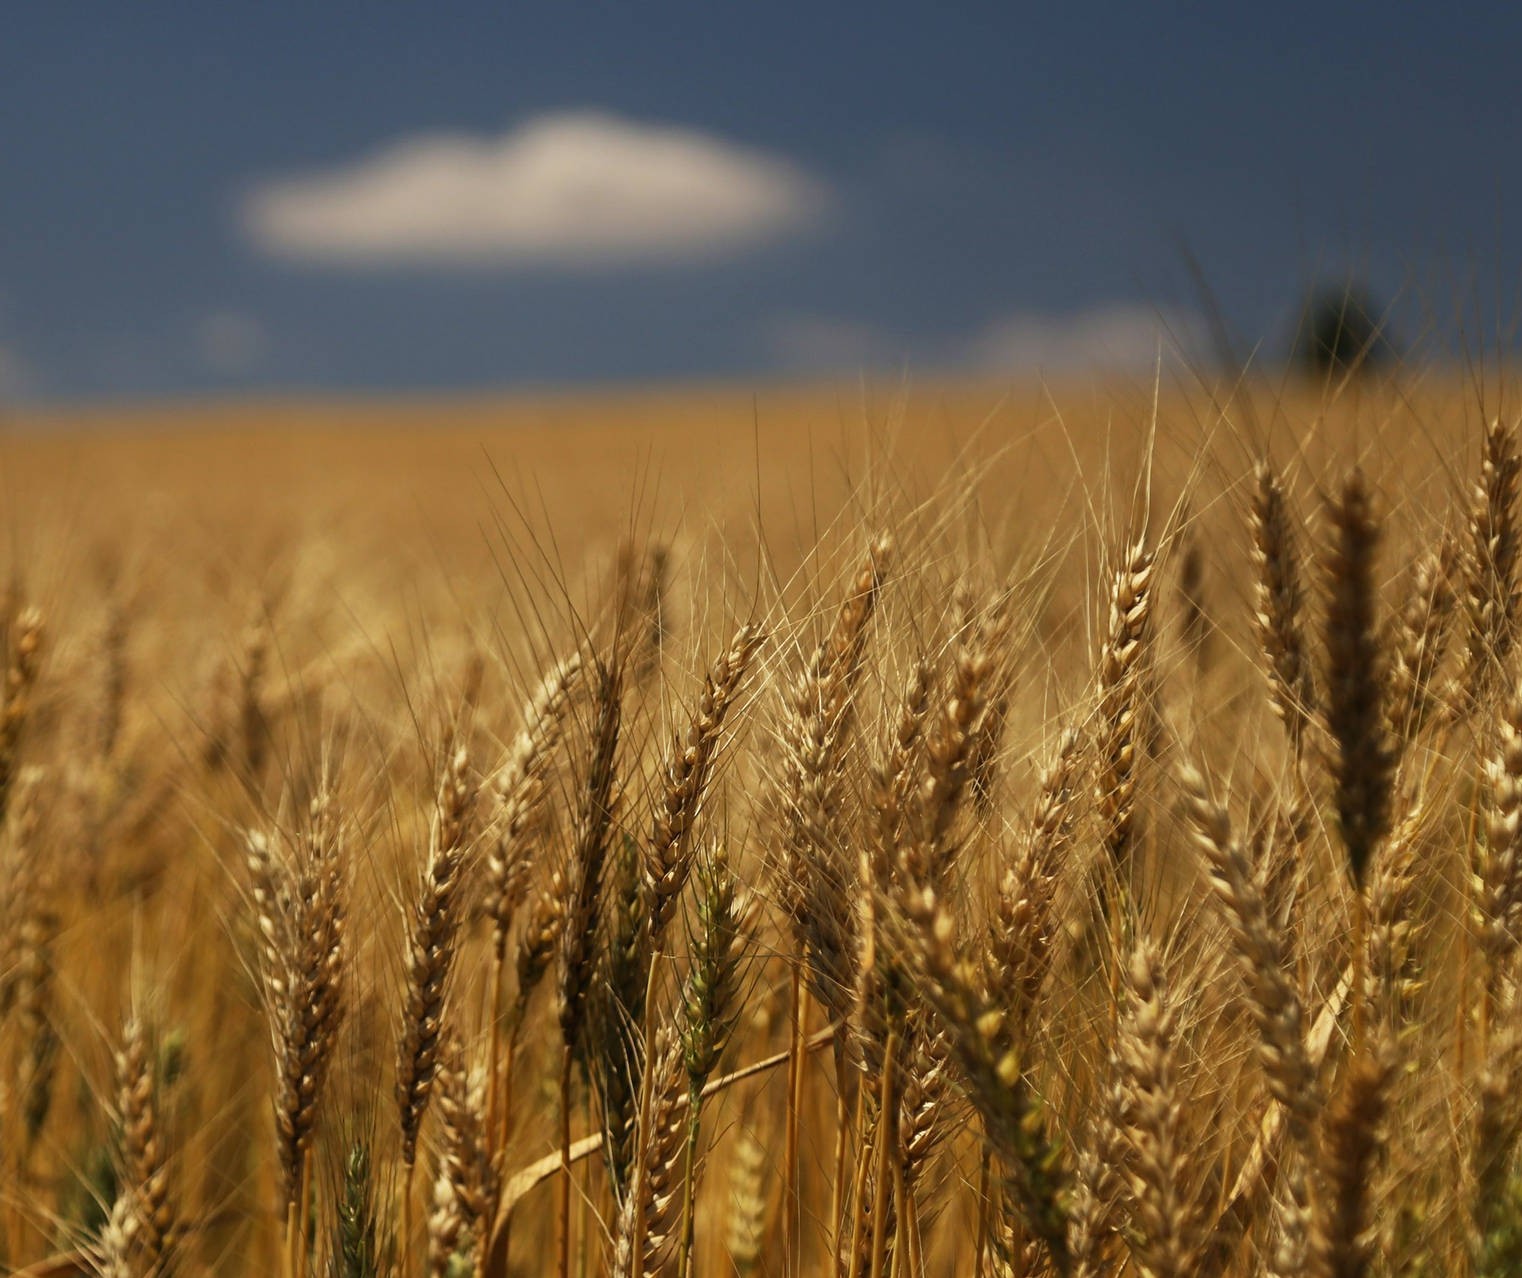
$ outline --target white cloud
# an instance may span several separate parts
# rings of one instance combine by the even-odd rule
[[[640,124],[593,111],[541,115],[496,138],[438,135],[405,137],[371,156],[332,170],[271,180],[251,189],[241,207],[244,228],[255,244],[273,256],[358,266],[395,263],[590,266],[710,259],[801,230],[817,222],[831,204],[828,188],[790,162],[695,130]]]
[[[249,372],[263,359],[267,346],[265,330],[258,320],[242,312],[218,311],[203,317],[195,327],[194,340],[197,353],[203,364],[212,372],[227,376],[235,376]]]
[[[1201,332],[1198,320],[1187,312],[1134,303],[1114,303],[1066,315],[1026,311],[1012,311],[979,330],[938,336],[896,334],[869,322],[805,313],[777,315],[766,324],[761,333],[776,360],[787,369],[846,372],[906,362],[911,370],[958,369],[1016,372],[1143,372],[1152,369],[1160,355],[1165,365],[1189,358],[1195,350],[1192,339]]]
[[[965,362],[979,367],[1012,370],[1077,371],[1137,371],[1151,368],[1159,358],[1170,364],[1187,352],[1190,333],[1197,330],[1188,315],[1141,304],[1116,303],[1060,317],[1019,311],[993,322],[966,344]]]

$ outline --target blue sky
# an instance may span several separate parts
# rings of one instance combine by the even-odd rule
[[[1404,328],[1446,335],[1472,287],[1509,310],[1520,261],[1514,230],[1522,203],[1522,18],[1514,6],[1044,4],[381,4],[12,4],[0,45],[0,396],[43,399],[295,391],[421,390],[952,367],[1015,368],[1145,360],[1162,330],[1184,328],[1205,308],[1184,261],[1192,253],[1239,341],[1283,347],[1297,300],[1311,278],[1355,270],[1401,304]]]

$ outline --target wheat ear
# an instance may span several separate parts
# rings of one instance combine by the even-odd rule
[[[1453,541],[1445,535],[1436,547],[1421,557],[1413,570],[1392,647],[1390,678],[1390,718],[1392,726],[1406,741],[1412,740],[1433,714],[1437,697],[1437,677],[1447,650],[1457,598],[1451,582]]]
[[[508,1121],[504,1094],[509,1085],[500,1057],[503,986],[509,931],[530,885],[535,820],[543,803],[544,783],[554,757],[554,748],[562,734],[566,710],[581,673],[581,657],[574,653],[551,671],[525,710],[524,721],[507,762],[495,779],[491,839],[485,859],[487,889],[486,910],[492,920],[492,961],[488,986],[487,1139],[494,1153],[505,1141]],[[529,957],[525,965],[542,973],[556,938],[545,936],[554,912],[564,908],[558,888],[553,888],[548,907],[552,916],[547,918],[542,897],[538,902],[523,941],[540,946],[538,955]],[[520,970],[519,999],[522,1004],[538,977],[524,981]],[[521,1014],[515,1013],[507,1032],[511,1040],[518,1032]]]
[[[732,1032],[739,992],[748,905],[735,878],[722,845],[715,844],[699,860],[695,872],[695,925],[689,970],[682,991],[679,1040],[688,1087],[687,1135],[682,1167],[682,1227],[677,1251],[682,1278],[689,1272],[696,1219],[696,1195],[699,1176],[699,1142],[703,1091],[716,1069]]]
[[[969,1098],[983,1120],[984,1131],[1001,1161],[1007,1186],[1026,1229],[1045,1246],[1052,1265],[1064,1276],[1070,1269],[1067,1235],[1070,1175],[1061,1149],[1050,1132],[1047,1117],[1024,1071],[1021,1036],[1014,1017],[1006,1010],[990,1003],[979,988],[975,969],[955,951],[955,926],[946,906],[929,889],[907,893],[896,903],[896,912],[904,921],[903,943],[915,959],[921,992],[945,1023],[951,1051],[961,1070]]]
[[[811,992],[831,1011],[831,1019],[844,1024],[855,983],[854,891],[857,866],[846,856],[839,827],[847,744],[854,719],[854,697],[870,622],[892,545],[885,538],[874,544],[838,614],[830,635],[817,647],[790,691],[778,737],[782,773],[777,791],[781,826],[777,890],[799,953],[804,956]]]
[[[1471,911],[1481,950],[1487,962],[1487,1002],[1498,986],[1506,961],[1518,950],[1518,926],[1522,921],[1522,683],[1502,700],[1493,752],[1485,763],[1487,799],[1482,835],[1476,847],[1471,875]]]
[[[19,752],[30,709],[30,700],[40,667],[43,632],[43,617],[38,609],[29,607],[21,611],[10,628],[14,633],[12,650],[9,656],[0,703],[0,827],[4,823],[19,765]]]
[[[486,1258],[482,1230],[490,1202],[495,1198],[495,1179],[486,1143],[484,1074],[471,1074],[459,1038],[449,1034],[440,1053],[438,1111],[441,1136],[438,1168],[434,1183],[432,1208],[428,1221],[428,1266],[430,1275],[443,1278],[454,1272],[452,1267],[464,1246],[464,1257],[478,1276]]]
[[[1082,738],[1076,731],[1068,731],[1043,776],[1029,830],[1001,879],[987,931],[985,979],[994,998],[1010,1009],[1022,1024],[1029,1024],[1048,973],[1059,928],[1055,907],[1061,866],[1072,845],[1083,763]]]
[[[759,627],[748,623],[740,627],[724,652],[719,655],[706,675],[703,690],[685,731],[674,737],[662,764],[662,785],[644,862],[650,905],[649,928],[653,944],[659,943],[691,868],[692,834],[717,757],[726,716],[739,694],[744,678],[764,638]]]
[[[344,1012],[343,985],[347,907],[347,886],[340,823],[330,788],[325,784],[311,803],[306,836],[290,854],[277,863],[266,836],[254,831],[245,836],[247,862],[262,944],[261,969],[276,1063],[275,1115],[285,1208],[300,1207],[300,1191],[324,1085]]]
[[[1495,1036],[1477,1082],[1477,1098],[1470,1140],[1470,1194],[1468,1202],[1469,1247],[1475,1278],[1499,1278],[1516,1272],[1522,1257],[1522,1242],[1512,1227],[1514,1196],[1512,1169],[1517,1148],[1522,1139],[1522,1107],[1517,1086],[1522,1079],[1522,1030],[1510,1024],[1504,1032]]]
[[[132,1272],[145,1278],[165,1272],[171,1258],[174,1226],[166,1151],[160,1117],[155,1049],[148,1027],[135,1015],[128,1019],[116,1057],[117,1107],[122,1139],[121,1150],[126,1219],[121,1223],[131,1239]]]
[[[1098,672],[1098,764],[1096,796],[1102,824],[1102,840],[1112,864],[1125,880],[1129,872],[1138,837],[1136,805],[1137,783],[1136,771],[1139,752],[1151,633],[1153,556],[1142,541],[1129,546],[1111,584],[1109,629],[1100,653]]]
[[[1177,1023],[1159,955],[1147,941],[1138,938],[1125,969],[1124,1004],[1117,1044],[1120,1129],[1130,1152],[1123,1173],[1128,1187],[1134,1240],[1131,1249],[1143,1272],[1151,1278],[1180,1278],[1193,1272],[1193,1216],[1182,1179],[1186,1160],[1181,1129],[1182,1100],[1177,1077]]]
[[[818,998],[837,1028],[836,1067],[841,1076],[852,1002],[857,988],[860,937],[856,936],[858,867],[846,849],[840,828],[847,746],[854,721],[854,699],[873,613],[892,552],[891,538],[874,540],[826,639],[813,651],[802,673],[784,687],[783,715],[776,735],[780,762],[772,795],[776,810],[777,842],[771,858],[777,898],[791,931],[794,949],[791,982],[792,1049],[789,1066],[783,1177],[785,1275],[796,1274],[801,1226],[801,1203],[798,1193],[798,1130],[805,1080],[806,992]]]
[[[460,924],[462,879],[471,839],[477,789],[466,750],[455,750],[443,769],[430,825],[428,855],[412,905],[409,927],[402,1016],[397,1038],[396,1092],[403,1164],[401,1250],[404,1257],[411,1254],[412,1179],[416,1161],[419,1130],[432,1093]]]
[[[1202,774],[1185,764],[1178,774],[1190,831],[1204,857],[1215,900],[1230,938],[1258,1034],[1258,1054],[1272,1095],[1290,1113],[1292,1134],[1297,1144],[1305,1143],[1314,1114],[1314,1073],[1306,1052],[1302,1003],[1290,973],[1294,970],[1285,938],[1271,926],[1260,880],[1233,834],[1228,812],[1211,797]]]
[[[1389,1101],[1389,1087],[1394,1074],[1392,1057],[1378,1044],[1349,1062],[1344,1084],[1328,1110],[1319,1162],[1321,1193],[1313,1223],[1310,1272],[1317,1278],[1362,1278],[1368,1271],[1373,1249],[1369,1229],[1373,1221],[1372,1171],[1382,1143],[1381,1127]]]
[[[1505,667],[1515,639],[1519,542],[1517,504],[1522,468],[1515,424],[1504,424],[1498,418],[1487,427],[1483,441],[1480,471],[1474,490],[1469,520],[1470,541],[1465,569],[1465,606],[1468,622],[1463,679],[1458,690],[1460,706],[1474,708]]]
[[[622,1201],[615,1235],[612,1270],[613,1278],[659,1278],[671,1254],[679,1224],[682,1153],[688,1129],[687,1111],[689,1100],[680,1042],[669,1025],[662,1025],[653,1044],[646,1095],[640,1115],[633,1179]]]
[[[344,1160],[341,1185],[335,1201],[330,1255],[329,1278],[381,1278],[387,1249],[378,1213],[371,1156],[366,1142],[356,1140],[351,1144]]]
[[[590,755],[581,786],[566,877],[566,915],[560,927],[556,956],[556,1010],[561,1039],[558,1091],[559,1144],[563,1161],[557,1196],[558,1273],[568,1278],[570,1262],[570,1198],[571,1194],[570,1127],[571,1064],[581,1044],[594,958],[595,926],[603,893],[605,864],[613,829],[615,768],[621,721],[621,680],[618,666],[600,661],[596,673]]]
[[[21,1168],[25,1168],[52,1106],[54,1074],[61,1041],[51,1013],[56,979],[55,952],[60,926],[58,907],[59,870],[41,846],[43,789],[46,775],[40,767],[27,766],[17,776],[9,817],[9,848],[0,869],[0,889],[7,895],[0,909],[0,1021],[15,1006],[17,1018],[16,1038],[22,1046],[17,1081],[23,1130],[16,1151]]]
[[[492,836],[484,859],[487,884],[486,911],[492,919],[494,951],[500,963],[505,954],[508,933],[526,888],[534,820],[542,803],[545,777],[551,763],[570,697],[581,674],[581,660],[575,653],[552,670],[526,708],[522,727],[505,765],[498,771],[493,788]]]
[[[1376,556],[1380,532],[1363,472],[1356,468],[1349,473],[1327,511],[1332,533],[1324,561],[1325,594],[1324,644],[1326,653],[1326,726],[1334,747],[1332,767],[1338,823],[1354,887],[1361,887],[1373,852],[1389,829],[1395,759],[1388,732],[1385,701],[1385,654],[1376,616],[1377,595]]]
[[[977,617],[967,621],[953,646],[952,672],[946,694],[933,709],[923,749],[923,778],[918,791],[918,802],[911,814],[910,837],[901,854],[902,867],[912,883],[945,892],[958,850],[951,831],[976,763],[975,750],[985,726],[985,713],[1001,660],[1007,632],[1006,618],[997,615],[990,626]]]
[[[1295,753],[1299,755],[1306,730],[1319,705],[1303,616],[1304,606],[1299,555],[1294,532],[1296,522],[1281,478],[1266,460],[1256,467],[1250,512],[1251,556],[1254,569],[1254,605],[1252,617],[1260,648],[1266,659],[1272,705],[1285,727]]]

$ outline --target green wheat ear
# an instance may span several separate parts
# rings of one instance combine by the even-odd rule
[[[336,1210],[333,1256],[330,1266],[330,1278],[377,1278],[381,1272],[381,1249],[375,1211],[375,1198],[370,1154],[364,1141],[354,1141],[345,1162],[342,1190]]]
[[[1514,1171],[1507,1179],[1496,1200],[1488,1205],[1485,1213],[1489,1228],[1478,1238],[1474,1265],[1475,1278],[1500,1278],[1522,1272],[1522,1171]]]
[[[117,1198],[121,1185],[116,1149],[120,1140],[120,1129],[114,1126],[108,1137],[88,1144],[72,1163],[77,1171],[70,1184],[61,1217],[60,1235],[89,1245],[95,1243],[108,1219],[111,1205]],[[159,1045],[157,1065],[159,1084],[167,1093],[184,1077],[187,1067],[187,1035],[182,1026],[164,1035]]]
[[[95,1242],[106,1222],[111,1204],[115,1201],[119,1187],[119,1174],[111,1140],[92,1143],[74,1165],[78,1168],[63,1215],[66,1235],[77,1237],[88,1245]]]
[[[188,1034],[183,1026],[177,1026],[166,1033],[160,1043],[158,1068],[161,1086],[171,1090],[185,1074],[188,1066]]]

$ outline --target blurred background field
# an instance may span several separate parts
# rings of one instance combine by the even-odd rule
[[[372,692],[393,704],[412,665],[456,667],[481,648],[508,648],[522,661],[558,625],[599,613],[621,554],[648,542],[670,547],[673,589],[690,631],[743,607],[757,615],[812,588],[865,527],[912,528],[937,555],[983,557],[999,572],[1037,563],[1050,588],[1043,658],[1068,676],[1086,668],[1107,555],[1126,526],[1188,532],[1212,592],[1246,606],[1242,504],[1253,460],[1267,451],[1297,476],[1313,519],[1325,477],[1356,461],[1380,485],[1396,543],[1422,544],[1474,458],[1476,421],[1505,402],[1503,388],[1448,371],[1331,385],[1297,380],[1191,383],[1179,377],[1055,382],[912,382],[654,389],[514,398],[282,401],[14,412],[0,438],[0,480],[10,572],[53,619],[75,660],[91,661],[88,635],[113,610],[151,612],[154,623],[131,636],[155,696],[168,699],[154,730],[180,741],[219,664],[235,661],[242,631],[269,610],[289,672],[364,666]],[[554,622],[522,613],[558,597]]]
[[[964,381],[864,379],[855,383],[684,387],[492,397],[290,400],[11,410],[0,425],[0,474],[13,537],[65,532],[87,541],[164,534],[181,550],[236,556],[284,526],[292,535],[333,534],[363,550],[387,540],[397,560],[447,571],[454,556],[476,569],[491,542],[490,525],[514,505],[527,517],[552,516],[562,550],[614,539],[634,517],[694,538],[719,529],[741,543],[761,528],[773,553],[794,556],[849,505],[866,514],[874,501],[922,502],[945,487],[977,494],[989,526],[1094,518],[1089,502],[1134,484],[1144,465],[1175,494],[1188,480],[1239,478],[1244,463],[1270,445],[1314,469],[1334,458],[1357,459],[1399,480],[1398,500],[1416,503],[1434,485],[1452,484],[1476,417],[1499,410],[1505,397],[1492,376],[1482,383],[1453,368],[1336,386],[1298,378],[1200,379],[1170,373],[1160,378]]]

